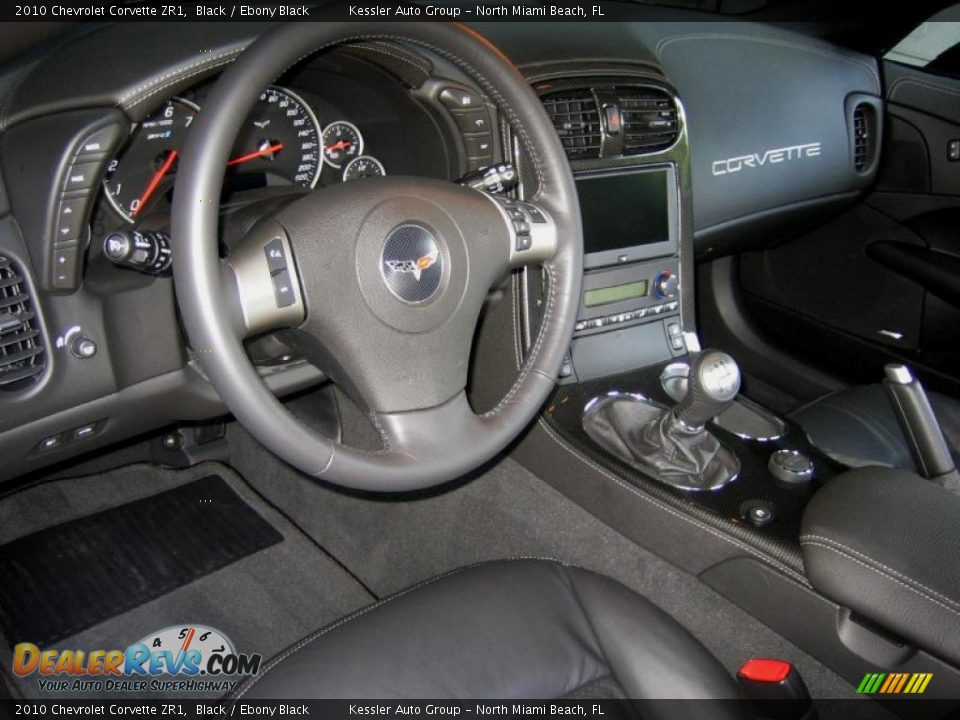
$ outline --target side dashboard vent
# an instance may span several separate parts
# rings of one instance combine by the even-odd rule
[[[620,109],[624,140],[623,155],[632,155],[658,152],[669,148],[679,137],[679,116],[677,107],[673,99],[666,91],[652,87],[616,87],[615,92]]]
[[[44,353],[37,319],[32,308],[31,299],[25,288],[25,283],[12,262],[0,254],[0,391],[10,391],[22,389],[34,381],[44,370]]]
[[[540,98],[559,136],[569,159],[599,158],[602,144],[601,122],[599,109],[595,96],[589,88],[548,92]]]
[[[853,115],[853,156],[854,166],[857,172],[863,172],[872,166],[876,151],[877,137],[877,124],[876,111],[872,106],[865,104],[860,104],[855,107]]]

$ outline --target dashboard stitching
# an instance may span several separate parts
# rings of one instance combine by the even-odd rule
[[[377,52],[387,56],[404,62],[423,73],[429,73],[431,69],[427,62],[418,63],[413,57],[386,43],[376,42],[371,42],[356,46],[356,49],[371,52]]]
[[[800,574],[788,567],[762,554],[741,541],[703,523],[657,500],[607,471],[571,447],[549,427],[548,423],[541,417],[537,420],[549,437],[569,453],[586,465],[614,482],[646,502],[725,541],[745,551],[759,560],[795,580],[805,587],[810,587],[809,582]]]
[[[739,40],[776,45],[836,59],[856,66],[867,71],[875,84],[876,93],[882,93],[882,86],[877,69],[868,63],[822,48],[815,47],[797,42],[793,42],[772,38],[760,38],[747,35],[741,35],[729,33],[701,33],[703,34],[676,35],[661,39],[656,46],[656,52],[658,59],[662,61],[662,51],[670,44],[677,41],[692,40]]]
[[[833,539],[819,535],[807,534],[800,537],[800,545],[818,545],[827,549],[836,549],[826,545],[832,545],[850,554],[855,555],[879,567],[904,581],[915,585],[949,604],[960,607],[960,602],[944,595],[921,583],[915,579],[901,573],[869,556]]]
[[[133,107],[171,85],[191,77],[201,72],[223,65],[242,51],[244,47],[236,47],[211,56],[207,56],[195,62],[171,71],[157,78],[152,79],[122,96],[119,100],[119,105],[125,106],[128,101],[132,100],[129,107]]]
[[[951,87],[927,81],[924,81],[909,77],[901,77],[894,81],[888,89],[888,98],[894,101],[895,92],[902,85],[916,85],[933,91],[960,97],[960,91]]]

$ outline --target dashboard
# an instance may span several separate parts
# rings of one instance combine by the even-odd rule
[[[219,73],[267,26],[259,23],[133,24],[79,28],[69,42],[25,57],[0,73],[0,287],[6,287],[0,318],[15,318],[19,374],[0,378],[0,450],[6,458],[0,481],[175,422],[205,420],[225,412],[217,394],[199,371],[181,330],[162,238],[168,231],[180,150]],[[730,23],[721,35],[709,23],[589,24],[490,23],[475,26],[518,64],[553,117],[579,182],[589,243],[584,297],[566,382],[610,371],[627,361],[610,352],[612,338],[630,336],[668,357],[684,351],[680,336],[695,329],[692,282],[694,257],[729,251],[743,242],[761,242],[773,223],[790,224],[796,210],[848,202],[870,184],[876,167],[852,165],[852,118],[858,107],[869,107],[879,121],[879,82],[875,60],[778,29]],[[235,119],[238,139],[223,174],[222,225],[243,224],[248,202],[284,198],[381,175],[410,175],[450,181],[502,161],[516,164],[521,194],[534,192],[528,160],[518,150],[503,111],[454,65],[425,49],[373,41],[344,46],[307,58],[264,89],[250,116]],[[595,148],[579,130],[594,121],[560,116],[582,92],[598,107],[636,108],[655,136],[658,123],[670,124],[667,140],[632,149],[605,139]],[[279,395],[322,382],[324,375],[271,335],[247,346],[264,380]],[[539,276],[531,271],[522,280],[530,304],[527,329],[535,325]],[[123,63],[105,66],[102,47],[139,48]],[[643,194],[647,205],[630,203],[630,192]],[[750,81],[730,82],[750,67]]]

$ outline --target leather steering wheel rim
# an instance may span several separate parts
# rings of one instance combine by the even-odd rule
[[[173,267],[178,305],[196,359],[230,411],[264,446],[309,476],[346,487],[378,492],[408,491],[437,485],[468,473],[500,452],[531,422],[551,392],[572,333],[578,307],[582,267],[582,241],[579,207],[571,170],[552,123],[523,76],[502,53],[475,32],[459,24],[435,23],[288,23],[272,29],[248,47],[219,78],[191,129],[180,163],[172,219]],[[419,46],[447,59],[472,78],[507,118],[534,171],[537,191],[528,201],[543,210],[556,226],[555,248],[543,264],[549,281],[541,328],[512,387],[494,409],[482,415],[473,414],[462,391],[432,407],[370,413],[383,438],[384,447],[379,453],[350,448],[312,430],[288,412],[263,381],[244,351],[236,304],[228,301],[233,283],[217,249],[219,200],[225,164],[241,125],[265,88],[290,67],[312,54],[342,43],[383,40]]]

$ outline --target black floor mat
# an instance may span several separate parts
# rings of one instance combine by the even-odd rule
[[[0,624],[9,643],[31,642],[44,647],[153,599],[282,540],[283,536],[236,494],[219,476],[210,475],[176,488],[24,536],[0,547]]]

